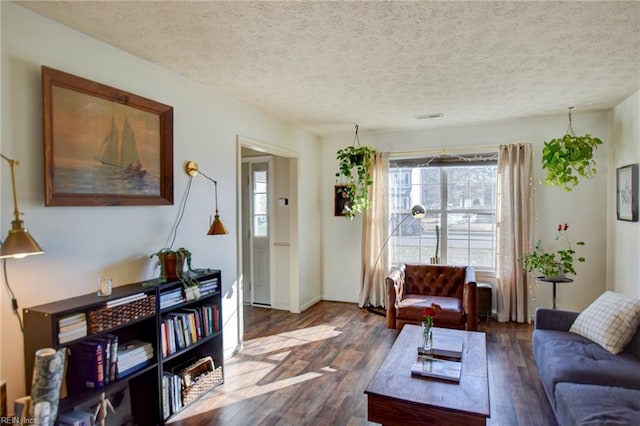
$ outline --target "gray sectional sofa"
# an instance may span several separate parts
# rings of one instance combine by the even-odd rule
[[[560,426],[577,425],[640,425],[640,327],[622,353],[615,355],[592,341],[568,331],[579,313],[573,312],[538,308],[536,312],[535,328],[532,338],[534,357],[542,383]]]

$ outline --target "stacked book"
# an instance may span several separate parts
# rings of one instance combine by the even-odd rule
[[[411,372],[414,375],[439,379],[450,381],[459,382],[461,373],[461,362],[454,361],[424,356],[419,356],[416,362],[412,365]]]
[[[218,278],[214,278],[209,280],[201,282],[199,286],[201,296],[208,294],[213,293],[217,290],[218,286]]]
[[[181,379],[179,375],[170,373],[164,373],[162,380],[162,401],[163,417],[165,419],[182,408],[183,404],[181,393],[182,390]]]
[[[185,301],[185,300],[181,286],[173,289],[166,292],[160,294],[160,309],[164,309],[173,306],[177,305]]]
[[[199,307],[190,309],[185,309],[165,315],[161,324],[161,333],[162,355],[166,357],[180,350],[190,346],[202,339],[207,337],[219,330],[219,309],[217,305],[203,305]]]
[[[149,364],[149,361],[153,359],[154,353],[153,347],[151,343],[135,339],[119,346],[117,354],[117,378],[120,379],[133,373],[143,368]]]
[[[444,330],[436,329],[434,333],[433,346],[429,351],[425,351],[423,347],[418,347],[418,359],[412,366],[411,371],[412,375],[416,376],[433,378],[456,382],[460,381],[462,363],[461,359],[463,355],[463,340],[460,336],[452,335]]]
[[[116,380],[117,361],[118,351],[118,335],[106,334],[99,338],[82,341],[70,347],[69,368],[72,374],[68,375],[69,379],[69,387],[72,393],[80,392],[86,389],[98,389]]]
[[[58,338],[59,344],[63,344],[87,336],[87,322],[85,313],[82,312],[62,317],[58,321]]]

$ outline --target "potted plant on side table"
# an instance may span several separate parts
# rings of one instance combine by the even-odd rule
[[[522,257],[523,265],[524,269],[530,272],[536,270],[544,276],[549,281],[564,279],[566,273],[577,274],[574,265],[574,256],[576,253],[568,236],[568,232],[569,224],[559,224],[557,229],[556,240],[563,241],[567,247],[553,252],[547,252],[542,249],[542,244],[539,239],[536,244],[533,252],[528,253]],[[576,259],[579,262],[585,262],[585,258],[581,256]],[[581,246],[585,245],[584,241],[579,241],[574,244]]]

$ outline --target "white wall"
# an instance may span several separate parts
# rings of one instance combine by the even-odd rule
[[[567,115],[523,119],[452,128],[440,128],[431,130],[373,133],[360,132],[360,143],[370,145],[380,151],[402,152],[445,148],[451,150],[467,147],[484,147],[517,142],[532,142],[534,147],[536,206],[535,235],[551,248],[555,237],[555,230],[558,223],[570,223],[570,235],[574,241],[583,239],[588,245],[578,248],[580,254],[586,257],[587,261],[576,265],[577,275],[573,284],[558,286],[558,307],[566,309],[582,310],[605,289],[605,249],[607,205],[606,198],[608,136],[606,113],[573,113],[573,128],[577,134],[589,133],[603,139],[603,145],[596,151],[595,158],[598,163],[598,172],[595,178],[583,180],[571,193],[556,187],[548,187],[537,183],[543,176],[540,164],[543,141],[561,136],[565,133],[568,123]],[[323,143],[323,201],[323,299],[356,302],[360,291],[361,215],[351,221],[333,215],[333,188],[337,166],[335,155],[337,150],[351,144],[353,137],[352,133],[326,138]],[[530,311],[534,312],[535,306],[552,306],[551,286],[543,283],[534,284],[531,289]]]
[[[221,219],[230,231],[228,236],[206,237],[213,196],[210,183],[204,179],[194,179],[186,212],[174,247],[185,247],[193,252],[193,266],[220,268],[223,276],[224,351],[228,354],[237,346],[239,322],[236,203],[236,139],[238,135],[298,152],[300,195],[295,208],[299,209],[299,227],[304,230],[293,246],[300,247],[299,292],[300,303],[304,304],[320,290],[321,237],[319,224],[318,138],[273,118],[255,109],[221,96],[173,73],[9,3],[2,1],[2,113],[0,150],[6,155],[22,161],[16,172],[20,206],[27,226],[47,254],[8,262],[8,276],[21,308],[92,292],[97,289],[96,277],[111,275],[116,286],[151,278],[159,274],[149,256],[164,246],[168,232],[176,216],[177,206],[187,182],[187,175],[182,171],[185,160],[195,160],[206,173],[217,180]],[[174,106],[174,206],[124,207],[44,207],[41,89],[40,66],[45,65]],[[3,283],[1,294],[0,378],[7,380],[9,402],[24,393],[22,334],[10,309],[7,291]],[[12,206],[9,168],[1,162],[1,234],[5,235],[11,219]]]
[[[640,222],[618,221],[616,215],[616,168],[640,162],[640,91],[635,93],[614,108],[610,115],[611,130],[610,137],[612,147],[609,160],[607,205],[614,206],[608,210],[607,219],[609,234],[607,244],[608,264],[607,273],[609,289],[632,296],[640,297]],[[638,190],[634,196],[640,196]]]

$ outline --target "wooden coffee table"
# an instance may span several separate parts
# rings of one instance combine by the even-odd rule
[[[417,358],[417,348],[421,342],[421,326],[405,325],[385,359],[365,390],[368,401],[368,420],[386,425],[428,424],[433,425],[486,425],[486,418],[490,416],[486,339],[485,333],[438,328],[434,328],[434,345],[436,345],[439,333],[460,336],[463,340],[462,370],[459,383],[420,377],[411,376],[411,367]]]

